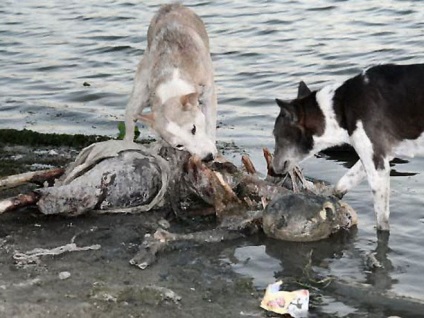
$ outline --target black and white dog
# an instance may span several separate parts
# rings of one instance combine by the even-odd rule
[[[341,84],[324,87],[317,91],[311,92],[303,82],[299,87],[299,98],[288,102],[276,99],[281,109],[274,126],[275,148],[273,167],[277,173],[283,173],[290,169],[292,165],[329,147],[346,143],[352,145],[360,159],[338,182],[335,188],[335,194],[341,196],[358,184],[366,177],[372,190],[378,230],[389,230],[389,199],[390,191],[389,172],[389,161],[395,156],[405,156],[424,155],[424,64],[408,65],[397,65],[389,64],[372,67]]]

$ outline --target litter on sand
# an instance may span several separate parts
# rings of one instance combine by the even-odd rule
[[[307,315],[309,304],[309,291],[305,289],[290,292],[286,291],[279,291],[283,281],[278,281],[278,282],[268,285],[263,299],[261,303],[261,307],[265,310],[280,314],[289,314],[295,318],[306,317]]]
[[[95,244],[90,246],[86,246],[80,247],[73,242],[75,237],[71,241],[71,243],[51,249],[37,248],[34,249],[25,253],[20,252],[16,251],[13,256],[14,259],[17,264],[24,265],[35,263],[38,263],[41,256],[50,255],[54,256],[59,255],[66,252],[85,251],[90,250],[97,250],[101,248],[100,244]]]

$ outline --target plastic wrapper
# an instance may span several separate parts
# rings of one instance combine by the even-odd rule
[[[281,291],[280,288],[282,284],[282,280],[277,282],[269,285],[266,290],[264,297],[261,303],[261,307],[265,310],[274,312],[280,314],[289,314],[295,318],[306,317],[308,312],[309,304],[309,291],[304,289],[289,292],[287,291]]]

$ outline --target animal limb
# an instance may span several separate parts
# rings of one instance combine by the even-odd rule
[[[149,100],[148,81],[149,76],[148,67],[148,62],[146,57],[144,56],[141,60],[137,68],[135,75],[133,87],[128,104],[127,103],[125,114],[125,128],[126,130],[124,139],[127,141],[133,141],[135,136],[135,131],[134,133],[135,126],[136,116],[141,114],[142,110],[147,106]]]
[[[13,188],[22,185],[26,183],[34,183],[41,184],[47,181],[51,181],[59,177],[64,173],[65,169],[61,168],[51,168],[53,169],[42,170],[24,173],[0,178],[0,190],[4,190],[9,188]]]
[[[358,129],[352,136],[352,144],[360,159],[364,168],[370,186],[373,194],[374,208],[377,226],[377,230],[390,231],[389,221],[390,210],[389,207],[390,185],[390,174],[389,157],[381,158],[382,167],[376,165],[372,145],[365,132],[363,129]]]
[[[334,191],[334,195],[340,199],[351,189],[360,183],[366,176],[366,172],[362,163],[361,160],[358,160],[337,183]]]
[[[247,155],[243,155],[241,159],[247,173],[253,175],[257,173],[256,169],[253,164],[249,156]]]
[[[287,187],[292,188],[293,192],[298,193],[302,191],[302,190],[306,190],[316,194],[316,190],[312,182],[305,179],[301,170],[297,165],[292,170],[288,171],[286,175],[280,175],[276,174],[272,166],[273,156],[267,148],[263,148],[263,152],[267,165],[267,175],[266,180],[276,184],[283,187]],[[287,186],[287,181],[291,182]]]
[[[7,212],[16,210],[22,207],[33,205],[38,201],[40,196],[33,192],[31,192],[27,194],[20,194],[17,196],[0,201],[0,214]]]
[[[47,255],[59,255],[66,252],[82,251],[93,250],[97,250],[101,248],[100,244],[95,244],[90,246],[78,247],[72,240],[71,243],[65,245],[50,249],[36,248],[30,251],[24,252],[26,253],[16,252],[13,256],[14,260],[19,264],[23,265],[31,263],[36,263],[39,261],[39,257]]]
[[[172,250],[176,248],[177,243],[187,242],[196,244],[215,243],[227,240],[230,240],[243,237],[242,233],[238,231],[231,231],[227,229],[219,228],[216,229],[203,231],[186,234],[182,234],[172,233],[162,229],[158,229],[153,235],[149,234],[146,235],[138,253],[130,260],[130,264],[138,267],[141,269],[145,269],[157,260],[157,256],[160,252]]]

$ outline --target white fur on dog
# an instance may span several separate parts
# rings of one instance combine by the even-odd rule
[[[192,127],[193,127],[191,123],[187,125],[183,126],[178,125],[172,122],[170,122],[165,126],[165,130],[172,136],[169,142],[172,146],[180,150],[185,150],[191,153],[197,153],[206,154],[211,149],[215,146],[215,145],[201,129],[194,137],[190,132]],[[204,125],[204,119],[200,118],[204,114],[198,114],[194,121],[195,123],[199,123],[198,126]]]
[[[324,132],[322,136],[313,136],[314,143],[314,147],[311,151],[311,153],[316,153],[322,150],[335,145],[339,145],[345,143],[349,143],[349,137],[348,132],[340,127],[337,121],[335,113],[333,107],[333,98],[336,90],[341,84],[327,85],[317,92],[316,97],[317,102],[323,113],[325,118],[325,128]]]
[[[180,70],[176,67],[173,72],[172,78],[158,86],[156,92],[157,96],[161,99],[161,103],[165,103],[168,99],[173,97],[186,95],[191,93],[196,92],[195,87],[180,77]]]
[[[172,3],[161,7],[152,19],[147,34],[147,47],[136,70],[133,89],[125,113],[125,123],[126,129],[125,140],[134,141],[135,121],[140,120],[146,124],[162,139],[172,146],[181,149],[186,149],[193,155],[197,155],[204,159],[211,159],[217,154],[216,141],[216,117],[217,99],[214,81],[214,75],[212,62],[209,50],[209,39],[203,22],[193,11],[178,3]],[[196,102],[187,99],[191,93],[193,98],[197,98]],[[146,108],[150,108],[151,112],[142,112]]]
[[[337,121],[333,106],[334,93],[341,84],[327,86],[318,91],[316,97],[319,106],[324,114],[325,120],[325,129],[322,136],[314,136],[314,147],[310,154],[316,153],[331,146],[347,143],[352,145],[361,159],[340,179],[335,188],[335,192],[344,194],[358,184],[367,176],[374,198],[374,208],[376,215],[377,223],[382,230],[389,230],[389,197],[390,193],[389,172],[389,158],[384,159],[385,170],[376,170],[373,159],[373,146],[364,129],[361,121],[357,122],[356,129],[350,137],[347,131],[340,127]]]
[[[374,208],[378,226],[383,230],[389,230],[389,213],[390,215],[389,207],[390,185],[389,176],[390,178],[389,158],[384,158],[384,170],[377,170],[374,163],[373,158],[374,154],[372,142],[368,137],[363,127],[363,123],[358,120],[356,128],[351,137],[351,144],[354,148],[359,156],[367,176],[374,198]],[[352,174],[352,181],[349,182],[354,185],[356,180],[357,182],[362,175],[362,173],[360,169],[357,174]],[[341,179],[349,180],[349,172]],[[347,192],[350,189],[346,189]]]
[[[362,163],[359,159],[348,171],[337,183],[335,190],[337,194],[344,194],[359,184],[364,180],[366,176],[366,172]]]
[[[298,161],[308,158],[324,149],[346,143],[352,145],[360,159],[338,182],[335,188],[335,194],[343,194],[359,184],[366,176],[374,197],[374,208],[378,230],[389,230],[390,167],[388,162],[395,157],[424,156],[424,122],[422,110],[424,99],[424,92],[421,88],[424,77],[424,64],[398,65],[388,64],[373,67],[341,84],[326,86],[315,92],[315,103],[299,98],[289,105],[295,108],[299,103],[316,111],[317,105],[324,115],[311,119],[320,121],[323,129],[321,136],[305,134],[306,140],[296,139],[289,132],[296,132],[297,126],[291,126],[277,118],[274,134],[278,125],[286,125],[281,128],[281,134],[275,135],[276,146],[273,164],[275,170],[286,171],[288,160]],[[309,90],[299,84],[299,92]],[[301,120],[300,124],[304,128],[308,128]],[[319,134],[322,130],[318,129],[314,134]],[[297,154],[298,158],[292,158],[293,154]]]

